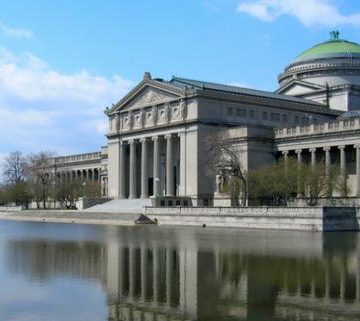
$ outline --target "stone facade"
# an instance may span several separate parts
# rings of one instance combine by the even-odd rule
[[[314,162],[323,158],[327,166],[336,163],[349,183],[352,196],[360,196],[360,117],[356,115],[342,115],[343,111],[360,109],[356,88],[360,85],[360,58],[354,56],[351,62],[331,56],[318,61],[302,60],[289,65],[279,77],[280,87],[276,93],[174,77],[170,80],[154,79],[147,72],[139,84],[115,105],[105,111],[109,120],[108,143],[101,152],[57,158],[60,174],[70,178],[77,176],[101,180],[103,188],[103,195],[115,199],[179,198],[188,200],[191,205],[211,205],[216,191],[215,177],[209,177],[206,171],[208,160],[204,142],[209,133],[219,128],[226,128],[231,142],[237,146],[242,159],[243,167],[247,171],[275,161],[278,157],[297,157],[299,162]],[[337,99],[335,93],[341,86],[354,94],[346,106]],[[339,77],[333,75],[335,70]],[[323,98],[315,99],[316,95]]]

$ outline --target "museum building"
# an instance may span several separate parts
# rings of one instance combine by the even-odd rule
[[[208,175],[207,166],[209,161],[205,141],[209,134],[220,128],[226,128],[230,140],[238,149],[244,170],[248,171],[275,161],[278,157],[297,157],[298,161],[313,163],[324,159],[327,169],[332,164],[338,164],[342,177],[348,181],[351,196],[360,196],[360,45],[340,38],[338,32],[332,32],[330,40],[316,45],[302,53],[291,62],[278,77],[279,87],[275,92],[264,91],[176,77],[166,80],[152,77],[149,73],[145,73],[142,81],[118,102],[105,110],[109,123],[106,146],[98,152],[56,158],[57,171],[64,179],[81,178],[101,181],[103,195],[120,202],[130,202],[135,199],[137,204],[150,205],[152,199],[166,199],[166,205],[212,205],[216,188],[216,177]]]

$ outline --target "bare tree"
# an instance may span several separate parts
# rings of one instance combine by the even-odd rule
[[[26,157],[19,151],[14,151],[16,152],[12,152],[5,158],[3,166],[3,175],[7,183],[12,184],[16,184],[20,182],[25,181],[27,170],[27,164]]]
[[[242,165],[241,158],[241,151],[231,140],[228,130],[225,128],[219,128],[219,129],[210,133],[206,138],[207,152],[209,153],[208,162],[208,174],[215,177],[221,170],[225,170],[230,174],[225,187],[223,191],[230,195],[232,199],[237,199],[241,198],[241,204],[246,205],[248,194],[248,189],[247,174]]]
[[[7,201],[12,202],[23,205],[27,207],[31,197],[26,179],[28,171],[28,164],[25,156],[19,151],[16,151],[9,154],[5,159],[3,165],[3,175],[6,182],[6,186],[2,189],[6,190],[6,196]]]
[[[39,208],[40,201],[42,203],[44,210],[47,206],[47,200],[54,199],[55,189],[55,185],[56,169],[54,159],[54,153],[47,151],[42,151],[38,153],[30,155],[28,158],[29,165],[30,183],[32,190],[34,196]]]

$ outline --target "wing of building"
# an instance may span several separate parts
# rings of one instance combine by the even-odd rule
[[[116,199],[146,199],[166,196],[167,205],[211,205],[216,189],[215,177],[208,175],[206,168],[209,161],[205,143],[208,134],[220,128],[226,128],[232,143],[237,145],[241,153],[242,162],[245,170],[250,170],[273,161],[281,155],[288,157],[292,155],[303,161],[313,161],[324,158],[326,164],[337,163],[351,186],[351,194],[360,195],[360,113],[360,45],[339,38],[335,32],[331,40],[317,45],[303,52],[279,75],[279,89],[274,92],[270,92],[176,77],[167,80],[154,78],[147,72],[139,84],[117,103],[105,111],[109,121],[108,142],[101,152],[59,158],[61,164],[59,170],[65,175],[102,179],[103,195]]]

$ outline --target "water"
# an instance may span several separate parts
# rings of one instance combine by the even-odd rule
[[[48,321],[139,320],[143,321],[186,320],[222,321],[227,320],[269,321],[282,320],[347,321],[360,320],[360,241],[358,233],[320,233],[181,228],[149,227],[121,227],[13,222],[1,221],[0,229],[0,321]]]

